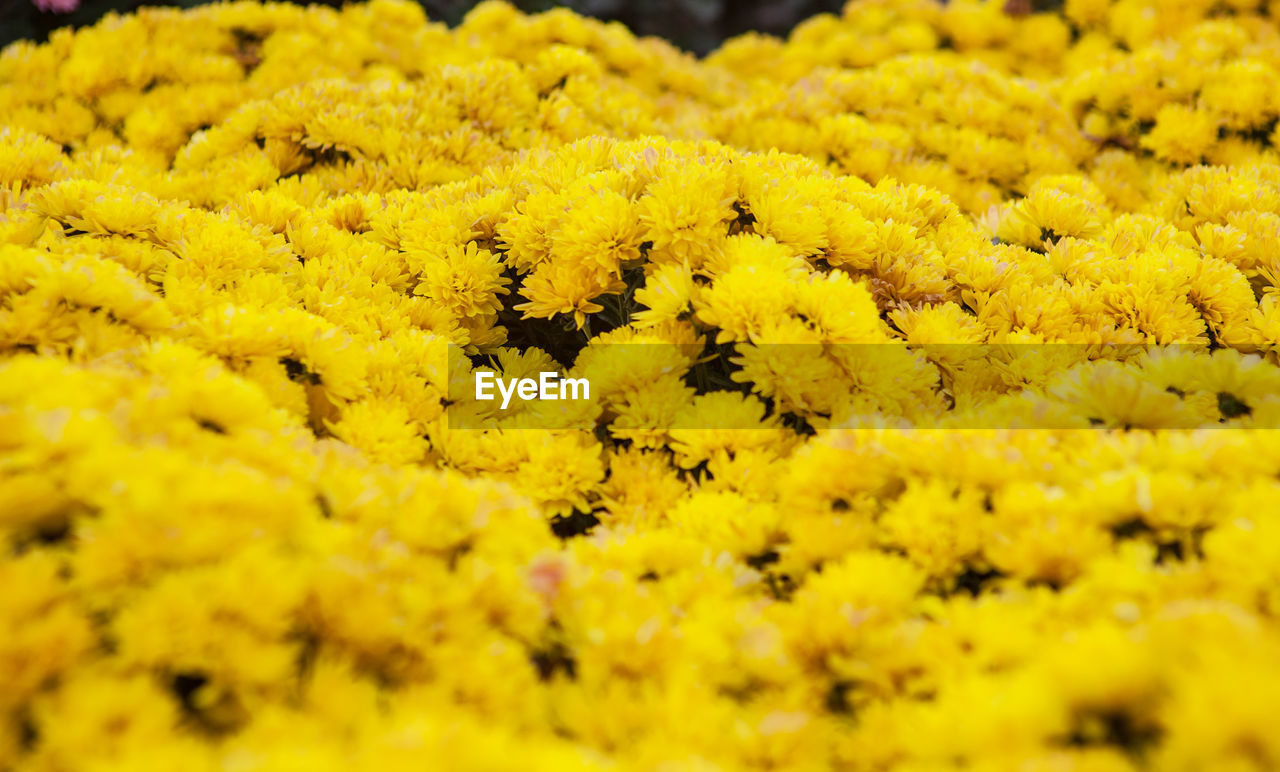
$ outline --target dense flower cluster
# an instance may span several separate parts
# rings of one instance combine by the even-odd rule
[[[0,769],[462,769],[1269,770],[1280,762],[1280,361],[1280,161],[1275,150],[1280,47],[1271,6],[1235,0],[1068,0],[1060,13],[1021,13],[1013,2],[857,0],[780,41],[747,35],[703,60],[561,10],[531,17],[485,2],[455,30],[425,21],[416,3],[379,0],[338,10],[237,2],[181,11],[147,9],[0,53],[0,635]],[[595,401],[498,406],[455,398],[480,369],[517,377],[551,370],[591,381]]]

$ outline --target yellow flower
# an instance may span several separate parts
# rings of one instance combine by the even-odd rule
[[[707,259],[727,232],[728,223],[737,217],[732,207],[735,200],[728,176],[718,165],[693,164],[666,173],[649,185],[644,196],[637,205],[641,222],[645,225],[643,240],[652,242],[655,262],[673,261],[687,263],[696,269]]]
[[[41,135],[15,127],[3,126],[0,130],[0,185],[7,186],[17,183],[31,187],[37,187],[53,182],[65,162],[61,150],[56,144]]]
[[[489,0],[451,29],[410,0],[372,0],[336,8],[250,2],[136,11],[0,53],[0,578],[0,767],[412,769],[437,756],[458,769],[727,769],[1193,770],[1280,767],[1272,720],[1279,688],[1280,432],[1280,214],[1274,5],[1247,1],[1070,0],[1059,6],[990,0],[861,0],[803,22],[784,40],[750,33],[701,58],[562,8],[534,16]],[[476,400],[475,377],[491,371],[509,380],[551,374],[589,381],[589,400]]]
[[[1219,121],[1208,113],[1176,104],[1170,104],[1160,108],[1157,114],[1155,126],[1141,141],[1142,146],[1150,150],[1160,159],[1176,163],[1191,164],[1202,162],[1218,139]]]
[[[461,247],[449,247],[442,255],[427,259],[420,281],[414,291],[443,306],[460,316],[475,316],[488,312],[496,313],[502,306],[501,296],[509,293],[505,286],[512,280],[502,275],[503,267],[498,258],[488,251],[477,248],[473,242]]]
[[[577,327],[581,328],[585,326],[588,314],[597,313],[603,310],[603,306],[593,301],[601,295],[622,290],[625,285],[612,273],[600,266],[585,270],[579,265],[554,261],[541,267],[530,277],[525,280],[520,293],[528,301],[514,306],[515,310],[523,312],[525,318],[551,318],[560,314],[572,315]]]
[[[558,229],[551,239],[550,252],[552,259],[569,264],[599,264],[585,270],[603,269],[616,274],[625,266],[641,258],[641,237],[640,224],[629,201],[623,196],[612,191],[602,190],[590,195],[568,202],[569,209],[560,220]]]

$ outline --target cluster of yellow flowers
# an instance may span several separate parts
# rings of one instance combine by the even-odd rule
[[[486,1],[455,30],[428,22],[415,2],[375,0],[341,9],[233,2],[182,11],[147,9],[0,53],[0,630],[0,769],[448,769],[1271,770],[1280,761],[1280,278],[1280,4],[1240,0],[1068,0],[1059,12],[1034,13],[1002,0],[853,0],[842,14],[806,21],[787,42],[748,34],[702,60],[563,10],[532,16]],[[465,398],[477,372],[517,378],[551,371],[591,383],[592,400],[501,405]]]

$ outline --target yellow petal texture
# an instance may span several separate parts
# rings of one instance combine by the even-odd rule
[[[488,0],[451,30],[406,0],[306,7],[238,1],[182,10],[147,8],[0,52],[0,770],[766,770],[1119,772],[1280,769],[1280,131],[1280,3],[1141,0],[858,0],[804,22],[785,40],[748,33],[702,59],[562,9],[532,16]],[[513,382],[548,375],[590,383],[589,400],[474,400],[477,374]]]

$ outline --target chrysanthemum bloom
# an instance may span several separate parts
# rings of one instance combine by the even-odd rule
[[[378,0],[339,8],[243,2],[130,13],[0,55],[0,588],[0,769],[184,768],[418,769],[444,758],[456,769],[529,769],[1174,770],[1280,768],[1280,485],[1280,184],[1275,13],[1251,1],[1072,0],[1049,12],[994,0],[860,0],[804,23],[787,42],[749,34],[703,60],[560,9],[536,17],[487,1],[451,30],[406,0]],[[588,381],[589,398],[476,400],[478,375],[534,386],[543,376]]]

